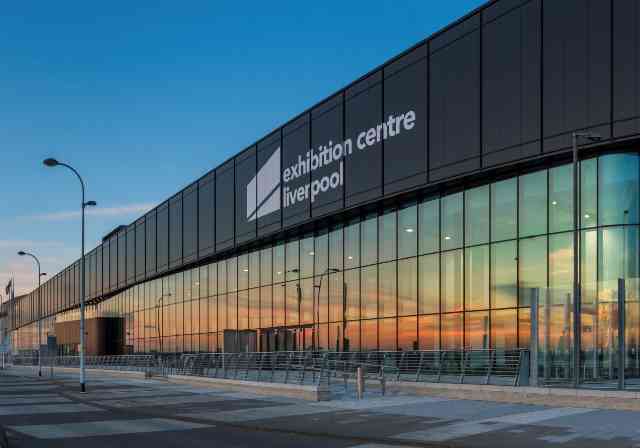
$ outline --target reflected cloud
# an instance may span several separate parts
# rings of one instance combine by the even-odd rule
[[[144,214],[156,206],[156,203],[139,203],[133,204],[119,206],[107,207],[88,208],[85,214],[89,217],[93,216],[100,217],[110,217],[137,214]],[[63,221],[80,218],[80,210],[74,211],[65,211],[34,215],[23,217],[26,219],[31,219],[39,221]]]

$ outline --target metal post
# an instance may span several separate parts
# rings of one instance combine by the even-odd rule
[[[362,367],[357,367],[356,376],[357,395],[357,399],[363,399],[365,385],[364,384],[364,378],[363,371]]]
[[[621,278],[618,281],[618,341],[619,349],[618,347],[619,354],[618,365],[619,363],[618,372],[618,389],[625,389],[625,365],[626,358],[625,335],[625,295],[625,279]]]
[[[579,134],[574,132],[572,136],[573,170],[573,195],[574,217],[574,246],[573,269],[573,284],[574,288],[573,301],[573,387],[579,386],[580,354],[580,274],[579,270],[580,252],[579,223],[580,217],[579,174],[578,151],[578,140]]]
[[[532,288],[531,307],[531,311],[530,309],[531,317],[530,319],[531,323],[530,348],[530,365],[531,369],[530,378],[531,378],[530,382],[532,386],[538,386],[538,337],[539,321],[538,317],[539,301],[539,295],[540,291],[539,288]]]

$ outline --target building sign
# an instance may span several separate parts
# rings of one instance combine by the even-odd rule
[[[375,126],[357,133],[355,137],[336,143],[332,141],[299,155],[297,162],[281,170],[281,150],[279,146],[246,187],[247,220],[250,221],[280,210],[280,197],[282,193],[282,207],[285,208],[304,201],[314,202],[319,195],[344,185],[344,161],[356,151],[365,151],[379,143],[415,129],[416,121],[416,111],[410,110],[402,114],[389,116],[387,120]],[[321,168],[329,166],[335,167],[334,171],[322,177],[292,188],[288,184]]]

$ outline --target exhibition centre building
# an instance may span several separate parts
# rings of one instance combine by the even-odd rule
[[[87,354],[312,351],[343,352],[490,349],[501,351],[535,348],[541,374],[550,379],[640,377],[640,193],[640,3],[636,0],[497,0],[488,3],[341,89],[243,150],[132,223],[115,230],[86,255]],[[78,353],[81,261],[77,261],[34,291],[6,305],[13,352],[24,352],[55,344],[59,355]],[[44,327],[38,343],[38,320]]]

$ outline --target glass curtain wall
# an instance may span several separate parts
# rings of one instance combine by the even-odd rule
[[[485,185],[409,203],[235,257],[139,285],[88,309],[89,316],[117,316],[126,318],[124,341],[128,352],[184,352],[310,350],[366,351],[371,350],[497,349],[506,350],[531,347],[531,300],[538,302],[538,339],[540,375],[549,381],[568,379],[572,373],[574,305],[573,297],[574,212],[571,164],[527,173]],[[618,289],[624,279],[626,354],[626,376],[640,376],[640,309],[638,273],[639,155],[626,153],[605,155],[581,162],[580,201],[581,376],[585,381],[618,377]],[[34,346],[32,325],[18,330],[17,345]],[[66,319],[74,314],[64,313],[55,318]]]

